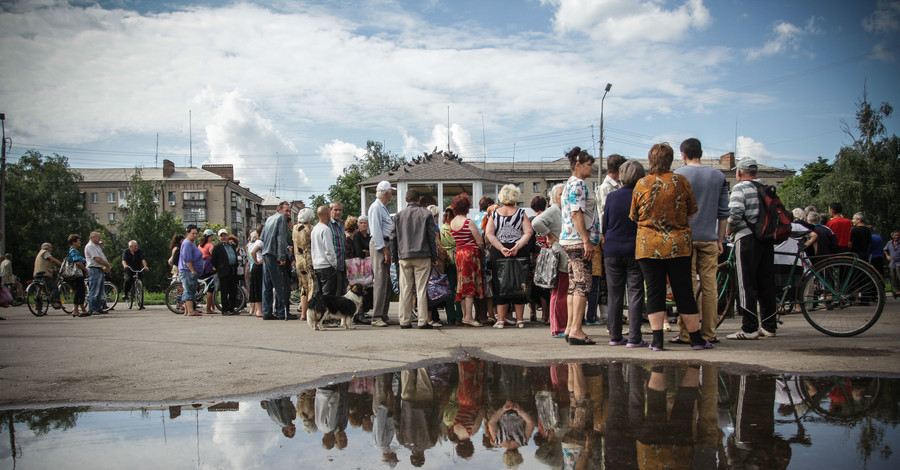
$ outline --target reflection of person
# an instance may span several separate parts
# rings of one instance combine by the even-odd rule
[[[372,409],[374,415],[373,424],[373,437],[375,446],[382,452],[382,460],[386,462],[397,462],[396,454],[391,448],[391,443],[395,435],[395,426],[393,418],[393,409],[394,397],[392,389],[393,373],[383,373],[375,376],[375,384],[373,396]]]
[[[771,468],[782,469],[787,468],[791,457],[790,444],[775,432],[774,410],[776,391],[776,378],[770,375],[748,375],[741,378],[741,387],[738,398],[735,402],[735,417],[736,421],[734,433],[727,438],[727,450],[729,461],[734,468]]]
[[[411,451],[410,461],[413,466],[420,467],[425,463],[425,450],[432,448],[436,444],[439,437],[439,416],[440,410],[435,401],[434,388],[426,367],[401,371],[400,375],[401,397],[400,416],[397,437],[399,443]]]
[[[296,432],[296,428],[293,422],[296,413],[296,409],[288,396],[275,399],[265,400],[261,402],[261,406],[266,410],[270,419],[280,426],[284,436],[288,438],[293,438]]]
[[[639,468],[691,468],[693,457],[693,416],[695,404],[699,397],[699,367],[689,367],[684,371],[674,397],[674,401],[669,412],[665,387],[664,366],[654,366],[647,383],[646,398],[646,413],[643,425],[637,432],[637,459]]]
[[[458,408],[452,427],[453,432],[459,440],[456,445],[456,452],[460,457],[468,459],[473,455],[474,447],[470,439],[478,431],[484,418],[483,393],[484,371],[484,362],[479,360],[470,360],[458,363],[459,381],[457,396]]]
[[[593,447],[599,436],[594,429],[594,403],[591,397],[581,364],[568,364],[568,388],[571,400],[569,418],[569,427],[562,440],[564,469],[586,468],[588,462],[592,460]]]
[[[322,441],[323,448],[330,450],[337,444],[339,448],[344,448],[346,444],[346,437],[345,430],[349,419],[348,386],[347,382],[335,385],[317,388],[315,398],[315,421],[318,428],[323,434]]]
[[[609,367],[609,407],[604,442],[608,468],[637,468],[636,442],[635,438],[643,420],[644,400],[644,393],[643,368],[635,364],[624,364],[620,362],[612,362]]]
[[[534,430],[535,424],[533,417],[516,403],[507,400],[506,403],[492,415],[488,423],[491,434],[494,438],[493,445],[507,449],[503,457],[504,463],[512,469],[524,460],[518,450],[522,446],[526,445]]]

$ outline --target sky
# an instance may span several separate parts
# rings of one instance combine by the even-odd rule
[[[353,159],[364,154],[367,140],[382,142],[387,151],[410,158],[448,146],[467,162],[551,161],[577,145],[598,156],[602,113],[604,153],[644,159],[652,144],[699,137],[708,158],[735,151],[772,167],[797,169],[821,156],[829,160],[852,139],[842,129],[842,123],[852,124],[864,87],[871,102],[899,105],[900,1],[600,0],[502,0],[160,1],[0,0],[0,112],[6,114],[5,133],[11,140],[10,161],[30,150],[65,155],[73,168],[156,167],[168,158],[178,166],[231,163],[240,182],[258,194],[301,200],[325,192]],[[897,117],[886,121],[888,133],[898,133]]]

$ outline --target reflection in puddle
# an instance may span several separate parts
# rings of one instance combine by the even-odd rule
[[[586,468],[590,469],[673,468],[897,468],[900,464],[892,452],[898,441],[900,382],[896,379],[731,374],[715,366],[655,365],[634,363],[578,364],[526,367],[471,360],[370,376],[267,400],[163,406],[141,409],[77,407],[2,412],[0,428],[8,445],[0,447],[0,464],[4,468],[408,468]]]

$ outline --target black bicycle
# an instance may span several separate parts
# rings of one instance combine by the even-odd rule
[[[144,309],[144,288],[141,276],[146,269],[144,266],[139,270],[135,270],[129,266],[127,267],[134,275],[134,276],[130,292],[122,292],[127,298],[128,309],[131,309],[136,302],[138,309]]]

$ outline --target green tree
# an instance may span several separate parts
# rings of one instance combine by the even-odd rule
[[[813,205],[822,210],[827,206],[827,202],[823,205],[819,199],[820,189],[820,185],[822,178],[832,173],[833,169],[831,164],[826,160],[820,156],[817,161],[808,163],[801,169],[799,174],[793,176],[788,178],[779,186],[778,191],[780,197],[787,208],[800,207],[804,207]]]
[[[384,150],[381,143],[369,140],[366,145],[366,153],[362,156],[355,156],[355,163],[349,165],[329,188],[327,195],[313,195],[310,206],[314,211],[318,206],[327,204],[334,200],[342,203],[345,215],[357,215],[361,213],[361,201],[359,189],[356,185],[362,181],[385,172],[394,167],[407,163],[407,159]]]
[[[89,233],[99,225],[84,210],[84,196],[78,187],[82,179],[81,175],[69,168],[67,157],[56,154],[46,156],[32,149],[7,168],[6,209],[6,237],[7,252],[13,256],[14,273],[23,280],[32,278],[33,261],[43,241],[53,244],[53,255],[58,259],[63,259],[68,251],[67,236],[73,233],[80,234],[86,244]]]
[[[121,279],[122,268],[121,263],[121,256],[129,240],[135,240],[144,254],[150,270],[144,273],[145,286],[148,290],[161,291],[168,284],[169,268],[166,262],[170,255],[169,245],[172,235],[184,231],[180,218],[175,216],[174,212],[162,210],[156,201],[161,193],[160,182],[144,180],[140,169],[136,169],[131,178],[124,205],[119,208],[120,220],[117,224],[118,235],[107,232],[104,238],[109,237],[110,246],[105,246],[109,258],[114,266],[113,279]],[[114,251],[110,252],[111,247]]]
[[[840,202],[844,208],[844,213],[848,215],[858,212],[866,212],[867,222],[883,233],[900,228],[900,184],[900,139],[895,135],[887,136],[883,121],[892,115],[892,106],[885,102],[876,108],[869,102],[865,89],[858,103],[855,128],[859,133],[858,138],[847,123],[843,124],[844,130],[854,140],[850,145],[842,147],[835,158],[832,173],[822,178],[820,187],[823,203]]]

